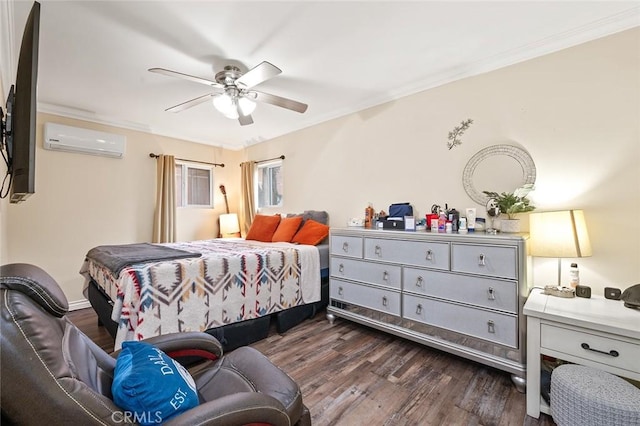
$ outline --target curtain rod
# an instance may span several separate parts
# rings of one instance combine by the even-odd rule
[[[260,163],[265,162],[278,159],[284,160],[285,158],[285,156],[283,155],[278,156],[280,157],[276,157],[268,159],[256,161],[253,162],[257,164]]]
[[[215,166],[225,167],[225,163],[213,163],[201,161],[184,159],[180,158],[176,158],[176,160],[203,164]],[[159,156],[158,154],[150,153],[149,156],[151,158],[158,158]]]
[[[285,156],[283,155],[278,156],[280,157],[276,157],[268,159],[256,161],[253,161],[254,164],[258,164],[261,163],[278,159],[284,160],[285,158]]]

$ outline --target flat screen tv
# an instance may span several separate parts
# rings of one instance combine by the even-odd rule
[[[15,93],[12,85],[7,102],[7,116],[3,125],[5,155],[8,176],[5,180],[0,195],[4,198],[10,188],[10,203],[20,203],[35,192],[36,113],[37,99],[38,54],[39,38],[40,8],[39,2],[34,2],[25,26],[19,55],[15,88]],[[4,187],[7,180],[9,187]]]

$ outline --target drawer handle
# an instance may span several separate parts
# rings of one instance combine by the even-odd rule
[[[381,254],[381,247],[378,245],[376,245],[374,251],[375,255],[379,256],[380,258]]]
[[[422,276],[418,276],[416,282],[416,286],[420,288],[422,288],[423,278]]]
[[[386,296],[383,296],[382,301],[382,305],[386,307],[388,304],[388,300]]]
[[[619,356],[619,352],[615,350],[611,350],[608,352],[596,349],[591,348],[589,344],[585,343],[582,343],[581,346],[584,349],[589,351],[596,352],[601,354],[608,355],[613,357],[617,357]]]
[[[343,296],[343,287],[340,286],[338,290],[338,294],[339,296]]]
[[[389,279],[389,273],[386,271],[384,271],[383,274],[383,279],[384,281],[388,281]]]
[[[341,264],[339,266],[339,272],[342,273],[344,272],[344,266],[345,265]]]
[[[348,252],[349,246],[348,242],[344,242],[342,246],[342,250],[345,252]]]
[[[488,328],[488,332],[494,334],[495,334],[495,326],[494,321],[490,320],[487,322]]]
[[[426,260],[431,261],[433,260],[433,251],[430,249],[428,249],[426,253]]]
[[[489,287],[488,292],[488,300],[495,300],[495,293],[493,288],[491,287]]]
[[[423,308],[421,304],[418,304],[416,309],[416,313],[417,315],[421,315],[422,311]]]
[[[479,257],[479,266],[486,266],[485,259],[486,261],[486,258],[484,254],[480,254]]]

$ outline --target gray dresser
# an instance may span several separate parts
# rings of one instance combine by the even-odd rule
[[[519,390],[524,391],[526,354],[526,324],[522,311],[528,293],[526,236],[519,234],[487,235],[483,233],[473,233],[465,235],[355,228],[332,228],[330,239],[330,303],[327,309],[327,317],[331,323],[338,316],[510,372]]]

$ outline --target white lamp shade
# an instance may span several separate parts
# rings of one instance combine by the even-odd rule
[[[220,95],[213,98],[213,104],[215,108],[223,114],[227,114],[229,110],[233,107],[233,99],[227,94],[225,93]]]
[[[249,99],[245,97],[240,97],[238,100],[238,104],[244,116],[248,116],[249,115],[254,111],[256,107],[256,103]]]
[[[219,219],[220,223],[220,233],[223,237],[236,236],[240,231],[239,223],[237,214],[233,213],[228,214],[224,214],[220,215]]]
[[[583,210],[568,210],[549,212],[531,213],[529,217],[530,223],[530,236],[529,247],[531,256],[542,257],[569,258],[587,257],[592,255],[592,250],[587,230]]]
[[[232,108],[231,108],[225,113],[224,114],[225,117],[232,119],[238,119],[239,115],[237,110],[238,109],[234,107]]]

